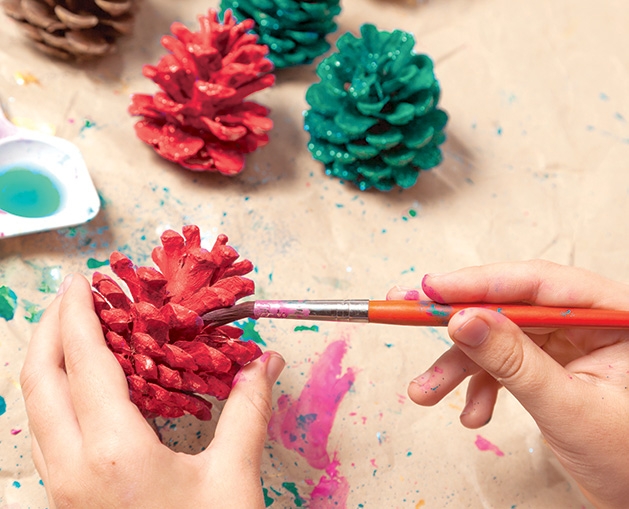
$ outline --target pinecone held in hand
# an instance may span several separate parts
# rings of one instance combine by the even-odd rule
[[[147,418],[158,416],[173,418],[189,413],[203,420],[211,419],[211,403],[201,396],[207,395],[222,400],[229,395],[234,377],[240,368],[262,354],[255,342],[239,341],[242,331],[238,327],[205,325],[201,316],[211,310],[232,306],[239,299],[254,293],[254,282],[241,276],[251,271],[253,266],[249,260],[237,261],[239,254],[228,245],[226,235],[219,235],[212,249],[208,251],[200,246],[200,232],[198,226],[184,226],[182,236],[170,229],[161,236],[162,246],[153,249],[152,258],[162,272],[150,267],[135,267],[127,257],[117,252],[111,253],[110,262],[112,271],[126,282],[133,301],[110,276],[96,272],[92,279],[95,309],[100,319],[107,344],[119,362],[127,378],[131,400]]]
[[[65,60],[94,58],[113,52],[115,48],[115,41],[119,36],[128,34],[132,31],[133,21],[134,0],[2,0],[2,6],[6,14],[17,21],[27,37],[33,40],[36,47],[47,54]]]

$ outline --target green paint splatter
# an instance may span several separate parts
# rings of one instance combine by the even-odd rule
[[[243,334],[241,338],[244,341],[252,341],[263,346],[267,346],[265,341],[261,337],[259,333],[255,329],[257,322],[249,317],[247,320],[242,321],[238,322],[234,322],[234,325],[242,329],[243,330]]]
[[[41,269],[42,275],[38,290],[43,293],[55,293],[58,291],[61,281],[61,266],[51,266],[47,267],[44,267]]]
[[[413,209],[410,209],[408,212],[408,214],[412,217],[416,217],[417,213],[417,211]]]
[[[79,132],[79,134],[81,134],[86,130],[92,128],[96,126],[96,123],[90,120],[91,119],[86,119],[85,118],[84,123]]]
[[[302,507],[306,501],[299,495],[296,485],[292,482],[282,482],[282,486],[294,496],[294,501],[295,507]]]
[[[25,309],[26,315],[23,316],[28,322],[33,323],[37,323],[39,322],[44,311],[45,310],[38,305],[26,300],[23,300],[22,303]]]
[[[0,286],[0,317],[8,321],[12,320],[15,314],[15,311],[17,307],[17,296],[14,291],[10,288],[6,286]]]
[[[94,258],[89,258],[86,263],[87,263],[87,267],[91,269],[95,269],[101,267],[106,266],[110,263],[108,259],[101,261],[98,260]]]
[[[295,332],[306,331],[310,331],[317,332],[319,331],[319,327],[316,325],[311,326],[307,326],[299,325],[301,326],[296,326],[294,329]]]
[[[262,487],[264,497],[265,507],[269,507],[274,503],[274,499],[269,496],[268,493],[268,489],[263,487],[263,489]]]

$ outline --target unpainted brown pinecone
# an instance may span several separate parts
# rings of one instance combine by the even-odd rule
[[[29,38],[33,40],[36,46],[45,53],[66,60],[80,60],[98,57],[112,52],[115,48],[115,40],[121,35],[129,34],[132,30],[135,0],[1,0],[4,11],[8,16],[16,20]]]

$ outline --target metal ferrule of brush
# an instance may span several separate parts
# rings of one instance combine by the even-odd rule
[[[254,308],[254,316],[257,318],[261,317],[272,318],[294,318],[306,320],[333,321],[368,322],[369,300],[307,300],[305,301],[256,301]]]

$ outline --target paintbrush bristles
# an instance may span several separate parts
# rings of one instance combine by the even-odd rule
[[[210,311],[202,316],[202,318],[206,325],[219,326],[227,324],[247,318],[255,318],[254,311],[255,301],[249,301],[226,308],[221,308]]]

